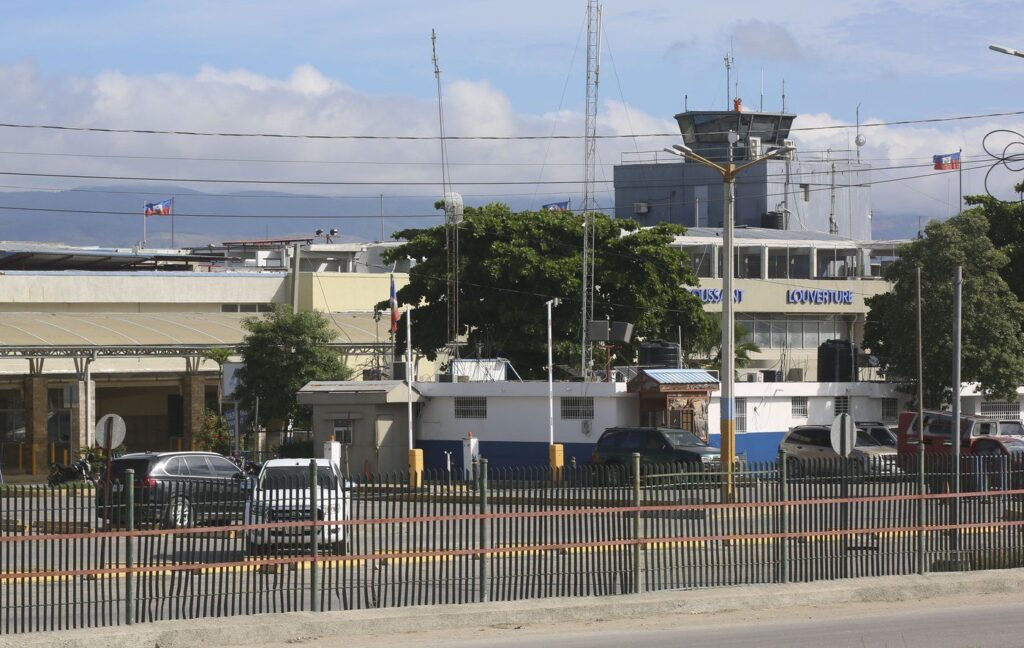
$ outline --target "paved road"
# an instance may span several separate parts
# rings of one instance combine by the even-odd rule
[[[831,607],[723,614],[669,619],[638,620],[549,628],[520,627],[516,628],[486,627],[459,631],[442,636],[437,633],[371,637],[355,640],[324,639],[300,644],[309,648],[377,646],[475,648],[528,648],[554,646],[561,648],[659,648],[675,646],[726,648],[756,646],[760,648],[857,648],[874,647],[907,648],[1010,648],[1024,644],[1024,602],[1008,604],[990,596],[982,606],[972,601],[930,601],[924,611],[914,604],[866,604]]]

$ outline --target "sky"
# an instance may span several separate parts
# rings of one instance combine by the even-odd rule
[[[48,2],[7,0],[0,38],[0,122],[139,129],[346,135],[437,135],[438,119],[430,35],[436,29],[447,135],[514,135],[582,134],[585,90],[585,0],[438,0],[427,2],[312,0],[289,3],[259,0]],[[873,198],[876,228],[954,214],[959,190],[952,175],[924,176],[930,155],[964,149],[964,193],[981,193],[989,165],[981,143],[996,128],[1024,132],[1024,115],[905,126],[870,127],[871,123],[1024,110],[1024,60],[988,51],[990,42],[1024,49],[1024,3],[944,0],[827,2],[779,1],[605,0],[598,134],[625,135],[678,132],[672,116],[684,109],[721,109],[727,101],[723,55],[731,49],[736,64],[731,74],[746,105],[779,111],[784,80],[787,110],[797,113],[796,128],[853,124],[858,104],[867,142],[860,154],[878,168]],[[416,196],[428,207],[441,190],[438,141],[266,139],[96,133],[0,128],[0,171],[47,176],[0,175],[0,191],[126,184],[92,177],[56,178],[48,175],[167,178],[167,184],[211,191],[284,191],[341,196]],[[506,199],[531,207],[578,195],[584,144],[578,140],[449,142],[450,179],[470,204]],[[612,164],[679,141],[674,136],[603,139],[599,146],[599,205],[609,206]],[[806,155],[849,149],[854,132],[842,130],[796,132],[797,144]],[[201,183],[198,178],[342,182],[332,185]],[[1019,175],[997,166],[988,185],[1004,198]],[[1000,150],[1014,135],[994,135]]]

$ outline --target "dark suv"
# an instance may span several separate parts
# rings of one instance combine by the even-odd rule
[[[679,463],[698,464],[707,470],[717,470],[720,463],[720,449],[709,446],[693,433],[682,429],[646,427],[608,428],[599,439],[593,452],[592,459],[593,464],[630,466],[633,453],[639,453],[641,462],[645,464],[658,464]]]
[[[134,521],[158,523],[167,528],[190,527],[205,521],[229,522],[241,519],[247,497],[245,474],[232,462],[219,454],[208,452],[162,452],[158,453],[131,453],[114,460],[111,465],[109,495],[106,474],[98,483],[97,516],[116,525],[125,524],[127,504],[124,483],[126,469],[134,469]]]

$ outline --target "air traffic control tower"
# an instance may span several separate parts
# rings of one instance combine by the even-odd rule
[[[757,112],[744,110],[737,99],[737,109],[729,111],[688,111],[675,115],[685,144],[697,153],[716,162],[742,164],[777,148],[789,145],[797,149],[746,170],[738,176],[736,186],[736,226],[823,233],[861,241],[871,240],[870,166],[859,161],[856,150],[802,151],[789,135],[796,115],[787,113]],[[621,164],[614,166],[615,215],[649,225],[666,222],[693,227],[721,228],[723,220],[723,182],[716,171],[660,150],[623,154]],[[729,131],[736,132],[735,143],[730,145]]]

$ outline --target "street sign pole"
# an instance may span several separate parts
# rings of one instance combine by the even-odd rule
[[[850,466],[849,457],[855,445],[856,439],[856,431],[852,417],[846,412],[835,417],[831,427],[830,439],[832,447],[841,458],[839,464],[841,468],[840,475],[840,498],[844,501],[840,504],[842,523],[842,530],[847,531],[850,527],[850,509],[847,500],[849,496],[849,486]],[[842,577],[849,577],[848,560],[850,543],[848,534],[844,534],[841,541],[842,559]]]

